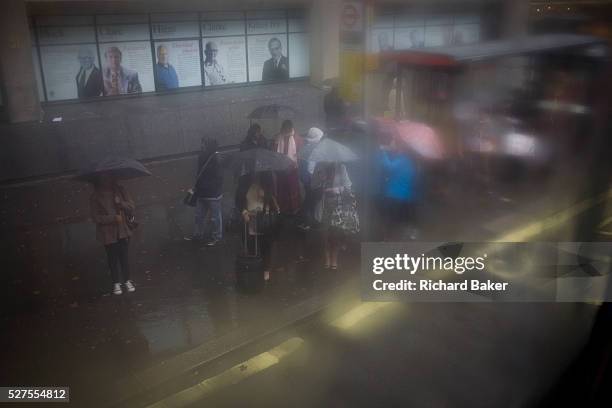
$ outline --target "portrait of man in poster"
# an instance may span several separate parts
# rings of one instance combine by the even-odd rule
[[[99,68],[95,66],[94,62],[95,60],[94,54],[91,48],[86,46],[84,46],[79,49],[77,58],[80,64],[80,68],[75,78],[78,98],[85,98],[101,96],[103,92],[103,86],[102,75]]]
[[[262,72],[262,81],[271,81],[288,80],[289,78],[288,58],[282,54],[282,43],[278,38],[274,37],[268,41],[268,47],[271,57],[271,58],[265,61]]]
[[[179,88],[179,80],[175,68],[169,63],[168,50],[167,46],[163,45],[159,45],[157,48],[157,62],[155,66],[155,84],[157,90],[166,90]]]
[[[104,91],[105,95],[118,95],[123,94],[138,93],[142,92],[142,88],[138,78],[138,73],[121,65],[122,59],[122,52],[117,46],[110,46],[105,52],[106,65],[103,72]]]
[[[218,51],[219,51],[218,46],[215,42],[211,41],[206,43],[204,52],[205,56],[204,64],[205,84],[206,86],[211,85],[222,85],[227,83],[227,77],[224,69],[222,65],[218,63],[217,59]]]

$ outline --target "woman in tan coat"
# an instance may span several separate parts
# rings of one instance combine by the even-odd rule
[[[122,294],[121,284],[123,283],[128,292],[135,292],[134,283],[130,280],[128,254],[128,248],[131,231],[126,221],[126,212],[132,213],[136,209],[133,201],[123,186],[119,185],[110,174],[101,174],[94,183],[94,192],[90,198],[90,207],[92,220],[96,223],[96,230],[97,240],[105,246],[113,285],[113,294],[118,295]]]

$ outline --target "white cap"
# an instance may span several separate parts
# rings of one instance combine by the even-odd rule
[[[318,128],[314,127],[313,127],[311,128],[310,128],[306,136],[306,140],[310,142],[319,142],[323,136],[324,134],[322,130]]]

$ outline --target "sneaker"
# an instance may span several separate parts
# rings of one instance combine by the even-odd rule
[[[112,293],[115,295],[121,295],[123,293],[121,287],[120,283],[114,283],[113,285],[113,289]]]
[[[211,247],[216,246],[219,242],[221,240],[215,239],[212,240],[207,242],[206,245],[206,246]]]
[[[307,224],[302,223],[297,225],[297,228],[303,231],[309,231],[311,228],[311,226]]]
[[[132,281],[130,280],[128,280],[125,282],[125,286],[128,292],[135,292],[135,287]]]
[[[202,240],[202,237],[194,234],[195,235],[184,236],[183,240],[184,239],[186,241],[198,241]]]

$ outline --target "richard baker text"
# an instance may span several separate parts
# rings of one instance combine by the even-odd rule
[[[457,282],[447,282],[440,280],[421,279],[417,281],[411,281],[406,279],[393,282],[385,282],[382,280],[378,279],[374,281],[372,286],[375,291],[432,291],[436,292],[441,291],[469,291],[473,292],[482,291],[486,292],[501,291],[506,291],[510,283],[504,282],[498,282],[490,280],[480,280],[474,279]]]

